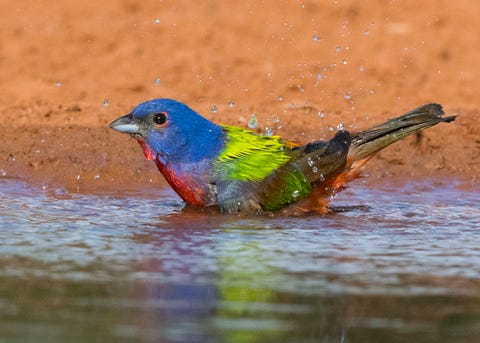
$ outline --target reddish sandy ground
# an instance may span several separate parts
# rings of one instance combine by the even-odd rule
[[[39,185],[83,192],[135,189],[147,185],[162,185],[164,181],[151,162],[146,161],[137,144],[126,136],[108,129],[107,124],[141,102],[152,98],[169,97],[183,101],[213,121],[244,126],[252,113],[256,113],[262,132],[268,125],[285,138],[302,140],[327,139],[334,134],[328,128],[343,123],[351,131],[367,128],[424,103],[440,102],[448,114],[460,114],[455,123],[439,125],[426,131],[421,137],[410,137],[382,152],[365,167],[372,180],[381,178],[436,177],[466,180],[473,186],[480,176],[480,114],[479,110],[480,50],[480,1],[468,1],[160,1],[4,1],[0,3],[0,114],[0,175],[25,179]],[[219,110],[212,114],[212,105]]]

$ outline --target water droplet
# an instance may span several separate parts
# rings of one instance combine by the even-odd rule
[[[375,90],[373,89],[371,89],[369,90],[370,94],[375,94]]]
[[[318,168],[317,167],[313,167],[312,170],[315,174],[316,173],[318,172]]]
[[[160,86],[161,81],[160,78],[156,78],[154,82],[156,83],[154,84],[158,86],[159,84]]]
[[[313,41],[317,41],[317,42],[321,40],[321,37],[317,36],[319,35],[314,35],[312,38]]]
[[[284,99],[282,96],[280,96],[276,99],[278,99],[278,101],[282,102]]]
[[[369,28],[365,29],[363,33],[365,34],[363,35],[369,35],[369,29],[367,29]]]
[[[273,129],[270,127],[266,127],[265,130],[265,135],[268,136],[273,136]]]
[[[321,175],[320,173],[319,180],[323,182],[324,180],[325,182],[325,177],[322,173]]]
[[[75,178],[76,180],[80,180],[80,175],[76,175]]]
[[[106,107],[108,107],[109,103],[109,102],[106,98],[103,102],[103,106]]]
[[[349,92],[345,93],[344,97],[347,101],[348,100],[351,98],[351,94],[352,93]]]
[[[321,74],[317,74],[317,78],[316,76],[317,81],[318,81],[322,80],[323,76]]]
[[[218,110],[216,105],[213,105],[211,108],[211,113],[217,113]]]
[[[344,124],[343,123],[339,123],[337,126],[337,130],[342,131],[344,131]]]
[[[55,85],[57,87],[61,87],[62,86],[61,82],[56,82]]]
[[[97,173],[94,177],[94,179],[98,180],[100,177],[99,173],[98,175]]]
[[[1,172],[1,176],[4,177],[8,174],[7,173],[6,171],[2,169],[0,172]]]
[[[248,121],[248,127],[252,129],[253,129],[257,128],[258,122],[258,121],[255,114],[251,114],[251,116],[249,120]]]
[[[299,190],[294,190],[296,191],[293,191],[292,195],[295,199],[296,198],[300,195],[300,191]]]
[[[228,103],[228,107],[233,108],[235,105],[234,101],[229,101]]]
[[[276,124],[280,123],[280,118],[278,117],[274,117],[273,122]]]
[[[303,93],[305,89],[304,89],[303,85],[298,85],[297,88],[299,91]]]
[[[336,46],[335,50],[337,51],[335,52],[340,52],[341,48],[341,46]]]
[[[313,167],[315,163],[314,162],[311,158],[312,157],[308,157],[307,160],[308,165],[311,167]]]
[[[325,117],[325,113],[323,111],[319,111],[321,112],[318,112],[318,116],[321,118],[324,118]]]
[[[362,64],[359,68],[359,71],[363,72],[364,71],[364,67]]]
[[[343,59],[342,62],[345,66],[347,64],[347,60],[345,59]]]
[[[331,126],[329,126],[328,129],[331,133],[332,132],[334,131],[334,128]]]
[[[155,24],[159,24],[161,22],[159,18],[157,18],[152,22]]]

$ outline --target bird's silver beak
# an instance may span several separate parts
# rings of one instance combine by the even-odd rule
[[[109,126],[109,128],[111,128],[122,133],[133,134],[140,134],[139,130],[140,130],[138,123],[133,117],[131,114],[129,114],[119,118],[112,122]]]

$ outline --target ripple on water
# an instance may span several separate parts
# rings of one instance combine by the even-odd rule
[[[374,188],[358,183],[338,196],[334,203],[338,211],[333,215],[298,218],[243,217],[180,211],[183,205],[169,189],[141,193],[95,194],[71,194],[37,189],[15,180],[0,178],[0,281],[8,293],[0,305],[25,316],[38,306],[35,292],[29,291],[23,295],[25,312],[19,311],[17,289],[51,289],[53,280],[57,290],[69,295],[64,299],[52,298],[52,303],[74,313],[97,313],[96,321],[107,327],[113,312],[140,319],[152,311],[164,313],[165,325],[150,327],[145,323],[127,327],[119,324],[110,328],[110,334],[140,338],[147,332],[156,339],[179,341],[195,332],[289,332],[301,337],[314,317],[317,324],[329,316],[343,319],[345,296],[359,304],[360,312],[351,307],[349,321],[366,330],[373,325],[386,325],[396,335],[401,327],[407,332],[418,330],[418,318],[401,313],[405,301],[412,301],[410,306],[427,301],[429,306],[415,307],[416,315],[432,307],[442,313],[445,296],[450,304],[461,296],[469,301],[456,304],[460,312],[480,295],[480,235],[479,192],[462,191],[455,185],[424,180],[399,188],[389,184],[381,184]],[[381,313],[395,313],[403,319],[396,321],[365,314],[365,309],[385,306]],[[326,323],[325,328],[334,327],[335,335],[344,330],[334,323]],[[211,318],[209,326],[205,326],[205,318]],[[394,311],[388,305],[397,304]]]

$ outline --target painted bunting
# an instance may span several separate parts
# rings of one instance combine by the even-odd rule
[[[456,116],[442,117],[444,113],[440,104],[428,104],[417,108],[399,117],[367,130],[354,134],[340,130],[330,141],[319,141],[301,145],[284,140],[278,136],[264,136],[244,128],[216,124],[204,118],[183,103],[170,99],[156,99],[139,104],[128,114],[112,122],[109,128],[132,135],[143,149],[146,158],[155,162],[159,170],[171,186],[186,203],[199,207],[215,207],[225,213],[244,212],[248,213],[279,212],[286,214],[295,214],[313,211],[326,214],[329,210],[326,199],[341,188],[347,182],[358,176],[360,167],[381,149],[405,137],[442,122],[452,122]]]

